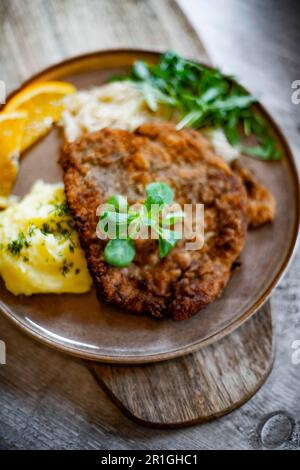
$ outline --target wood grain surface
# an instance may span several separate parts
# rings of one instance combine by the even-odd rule
[[[233,333],[209,346],[203,348],[197,352],[177,359],[154,364],[129,366],[89,363],[89,367],[99,383],[108,393],[123,412],[138,422],[160,428],[170,428],[196,424],[205,422],[223,415],[238,407],[250,398],[258,389],[266,379],[271,369],[274,355],[274,346],[271,315],[269,301],[264,307],[241,327]]]
[[[146,429],[123,416],[102,390],[81,362],[55,352],[33,342],[14,329],[4,318],[0,316],[0,338],[7,344],[7,365],[0,367],[0,448],[41,449],[67,448],[94,449],[155,449],[286,448],[300,448],[299,430],[300,411],[299,392],[299,366],[292,362],[292,343],[300,337],[300,293],[300,257],[298,251],[288,272],[272,297],[272,309],[277,321],[277,355],[273,370],[267,382],[253,398],[241,408],[218,420],[201,426],[174,431]],[[114,0],[1,0],[0,5],[0,78],[5,81],[9,90],[41,68],[75,54],[107,47],[133,46],[164,49],[171,47],[205,61],[206,56],[192,29],[180,13],[175,1],[167,0]],[[291,81],[299,78],[299,51],[300,37],[298,1],[281,2],[272,0],[246,2],[235,0],[212,0],[208,2],[200,0],[193,3],[191,18],[206,41],[210,54],[217,63],[239,76],[247,87],[263,94],[263,100],[284,130],[299,158],[299,106],[293,105],[290,99]]]

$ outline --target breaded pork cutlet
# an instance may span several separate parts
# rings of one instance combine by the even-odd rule
[[[272,222],[275,216],[276,206],[275,199],[268,189],[262,185],[248,168],[238,160],[233,162],[232,166],[233,172],[240,177],[245,187],[247,194],[247,215],[249,227],[256,228],[266,223]]]
[[[185,129],[177,132],[172,124],[144,124],[134,133],[121,130],[105,129],[85,136],[65,147],[61,158],[67,199],[77,228],[99,299],[109,302],[138,313],[149,313],[157,317],[170,316],[177,320],[183,320],[195,314],[219,296],[229,279],[233,263],[239,256],[244,244],[247,227],[247,198],[245,189],[241,181],[223,160],[214,154],[208,141],[198,132]],[[106,242],[97,238],[96,233],[97,218],[95,209],[112,195],[119,194],[127,196],[130,204],[145,197],[145,185],[153,181],[163,181],[172,187],[175,193],[174,200],[181,205],[188,203],[205,203],[205,231],[207,238],[203,248],[195,251],[186,251],[183,239],[162,261],[159,257],[156,241],[150,240],[136,241],[136,256],[133,263],[125,268],[112,267],[104,261],[103,252]]]

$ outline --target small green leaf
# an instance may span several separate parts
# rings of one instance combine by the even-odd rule
[[[172,249],[173,249],[177,242],[177,240],[172,240],[172,241],[164,239],[161,236],[159,239],[159,254],[160,258],[163,258],[167,256]]]
[[[113,266],[118,267],[125,267],[129,265],[133,261],[135,254],[135,250],[134,245],[132,240],[125,240],[115,239],[109,241],[106,246],[104,250],[104,258],[107,263]]]
[[[158,108],[158,104],[156,96],[153,88],[147,83],[143,83],[142,88],[141,88],[146,102],[148,106],[151,111],[156,112]]]
[[[143,61],[139,60],[137,62],[136,60],[133,66],[132,73],[133,77],[134,77],[141,80],[146,80],[150,78],[150,75],[147,64]]]
[[[154,182],[146,185],[146,192],[147,198],[145,202],[146,207],[150,210],[151,206],[154,205],[162,206],[166,204],[170,204],[173,202],[173,198],[174,194],[172,189],[165,183],[159,182]]]
[[[244,118],[243,123],[244,132],[246,136],[250,136],[251,134],[251,119],[247,118]]]
[[[225,126],[224,131],[227,139],[232,146],[235,146],[239,144],[240,138],[238,131],[238,118],[237,114],[233,112],[230,116],[228,121]]]
[[[106,211],[104,219],[111,224],[119,225],[123,225],[128,223],[129,215],[126,213],[122,213]]]
[[[257,101],[258,100],[254,97],[250,95],[247,95],[243,96],[232,96],[227,98],[223,100],[217,100],[212,106],[214,110],[220,110],[225,111],[236,109],[248,108],[251,104]]]
[[[281,156],[280,152],[272,145],[272,146],[265,145],[267,146],[255,146],[251,147],[243,146],[240,147],[240,152],[246,155],[248,155],[257,158],[261,160],[280,160]]]
[[[167,228],[165,228],[161,227],[159,232],[161,237],[167,240],[171,243],[176,242],[181,239],[181,233],[175,230],[171,230]]]
[[[192,111],[184,116],[176,126],[176,130],[180,130],[185,127],[191,127],[195,126],[202,117],[203,115],[203,110],[194,110],[196,111]]]
[[[127,226],[131,219],[128,213],[119,213],[115,212],[105,211],[101,216],[98,223],[98,229],[109,238],[118,238],[122,239],[127,238]]]
[[[128,208],[127,198],[121,195],[112,195],[105,203],[111,205],[116,208],[118,212],[126,212]]]
[[[132,82],[136,87],[137,89],[141,91],[147,104],[149,108],[152,112],[157,112],[158,108],[158,104],[163,104],[171,106],[176,106],[177,102],[174,98],[169,96],[151,84],[147,81],[143,81],[141,82]]]
[[[166,240],[160,237],[159,240],[159,254],[160,258],[163,258],[167,256],[169,252],[173,249],[174,245],[170,243]]]
[[[185,216],[185,214],[181,211],[177,211],[175,212],[171,212],[167,214],[163,217],[162,224],[164,226],[171,226],[182,220]]]
[[[224,85],[222,86],[213,86],[205,91],[201,97],[201,101],[208,103],[214,99],[220,96],[224,91]]]
[[[159,252],[160,258],[164,258],[175,246],[179,239],[181,239],[181,235],[179,232],[162,228],[162,229],[159,230],[160,235],[159,240]]]

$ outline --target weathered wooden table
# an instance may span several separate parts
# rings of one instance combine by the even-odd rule
[[[272,307],[277,327],[277,354],[274,368],[266,384],[247,404],[229,415],[208,424],[176,431],[151,430],[131,422],[120,412],[96,383],[81,361],[62,355],[33,342],[0,316],[0,339],[5,341],[7,346],[7,365],[0,367],[0,449],[39,449],[193,449],[246,448],[267,447],[300,448],[300,403],[299,399],[300,366],[292,363],[292,343],[300,337],[300,269],[299,250],[286,275],[272,296]],[[172,48],[200,59],[205,58],[205,53],[194,31],[181,13],[176,1],[168,0],[0,0],[0,79],[5,81],[9,89],[14,88],[31,74],[43,67],[69,56],[92,50],[114,47]],[[291,82],[300,78],[300,10],[296,1],[265,0],[246,2],[239,0],[179,0],[180,4],[203,39],[211,58],[227,72],[236,74],[251,91],[262,93],[264,102],[283,128],[300,162],[300,105],[291,104]],[[261,432],[262,425],[267,419],[267,423]]]

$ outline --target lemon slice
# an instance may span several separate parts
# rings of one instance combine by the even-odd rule
[[[8,197],[10,194],[18,173],[19,162],[19,158],[22,140],[27,120],[27,113],[23,111],[7,113],[1,112],[0,115],[0,208],[6,207],[8,203]]]
[[[27,112],[27,122],[25,127],[21,144],[21,152],[25,150],[37,140],[47,133],[50,129],[53,123],[59,121],[63,109],[62,98],[68,94],[74,93],[76,89],[72,84],[65,82],[53,81],[32,84],[26,87],[12,97],[6,105],[4,109],[4,113],[9,113],[19,111]]]

